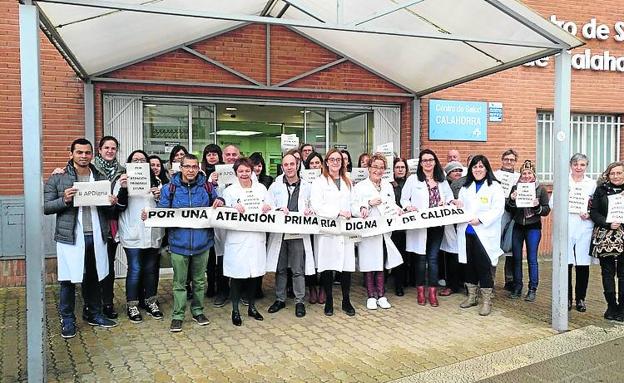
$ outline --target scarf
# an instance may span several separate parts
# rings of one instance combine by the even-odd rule
[[[95,158],[94,164],[98,171],[102,172],[111,182],[115,179],[117,175],[121,174],[123,172],[123,168],[118,163],[117,159],[113,159],[111,162],[106,160],[98,154]]]

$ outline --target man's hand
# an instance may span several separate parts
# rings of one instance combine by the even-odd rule
[[[67,204],[71,203],[74,197],[78,190],[77,188],[71,187],[64,190],[64,202]]]

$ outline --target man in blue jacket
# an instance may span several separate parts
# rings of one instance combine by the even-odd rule
[[[208,259],[208,252],[214,241],[214,234],[213,229],[169,228],[169,243],[174,274],[173,279],[173,295],[174,301],[170,332],[181,332],[184,318],[187,298],[186,285],[189,263],[191,264],[191,278],[193,286],[193,297],[191,303],[192,319],[202,326],[210,324],[209,320],[203,313],[203,293],[206,282],[205,272]],[[172,176],[171,183],[162,187],[158,208],[218,207],[223,205],[223,200],[217,197],[216,189],[212,185],[200,171],[199,162],[195,155],[187,154],[181,161],[181,171]]]

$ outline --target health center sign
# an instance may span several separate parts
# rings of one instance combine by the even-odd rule
[[[487,141],[487,131],[488,111],[486,102],[435,100],[429,100],[429,140],[436,140]]]

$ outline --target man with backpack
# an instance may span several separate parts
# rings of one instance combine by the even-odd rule
[[[194,321],[202,326],[210,324],[208,319],[203,312],[203,293],[206,282],[205,272],[208,259],[208,252],[214,241],[214,234],[213,229],[170,228],[169,233],[169,243],[171,254],[171,261],[174,273],[173,278],[173,296],[174,300],[170,332],[181,332],[186,308],[187,294],[185,287],[189,270],[189,262],[191,265],[191,279],[194,287],[191,303],[191,312]],[[217,196],[216,190],[200,170],[198,158],[191,154],[186,154],[181,162],[181,171],[173,176],[170,183],[162,187],[158,207],[163,208],[216,207],[223,206],[223,200]]]

